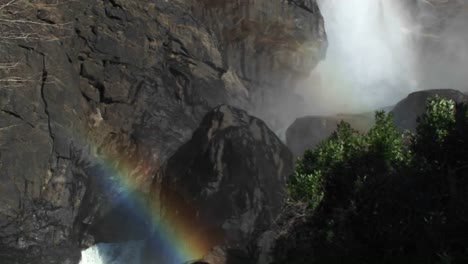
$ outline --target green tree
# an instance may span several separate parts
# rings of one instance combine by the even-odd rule
[[[376,113],[376,124],[365,134],[360,134],[344,122],[339,125],[336,132],[312,151],[307,151],[297,163],[295,172],[288,184],[288,192],[291,201],[308,203],[310,209],[308,221],[298,227],[313,235],[306,244],[309,248],[295,249],[295,254],[284,263],[467,263],[468,259],[468,106],[436,97],[428,102],[426,112],[418,121],[416,133],[399,133],[393,125],[392,116],[381,112]],[[306,256],[295,262],[296,256]]]
[[[392,115],[387,115],[383,112],[376,112],[376,123],[367,134],[362,134],[355,130],[347,122],[341,122],[334,133],[314,150],[309,150],[305,152],[303,157],[297,161],[295,173],[291,177],[288,186],[289,197],[294,201],[308,202],[315,209],[323,199],[326,185],[332,186],[351,185],[357,188],[376,173],[397,170],[403,163],[408,162],[410,156],[404,147],[401,139],[402,135],[397,132],[392,122]]]
[[[294,201],[300,201],[307,202],[313,208],[317,207],[321,201],[324,195],[324,190],[325,178],[332,173],[336,166],[340,165],[346,160],[355,155],[362,147],[363,141],[363,137],[347,123],[341,122],[338,126],[337,131],[332,134],[329,139],[321,143],[315,151],[310,150],[306,151],[302,159],[297,160],[295,172],[291,177],[288,186],[288,191],[290,198]]]

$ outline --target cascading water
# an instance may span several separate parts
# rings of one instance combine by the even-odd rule
[[[82,252],[82,258],[79,264],[118,264],[141,263],[142,259],[142,250],[144,246],[144,241],[130,241],[130,242],[110,244],[98,244],[83,251]]]
[[[329,42],[327,57],[314,71],[309,79],[303,82],[299,87],[298,93],[302,94],[312,108],[308,112],[327,114],[339,112],[352,112],[369,111],[393,103],[415,89],[417,84],[413,76],[413,57],[411,37],[407,20],[403,14],[404,13],[396,0],[318,0],[324,19]]]

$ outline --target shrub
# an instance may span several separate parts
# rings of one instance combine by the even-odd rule
[[[312,246],[303,255],[311,256],[310,252],[314,252],[313,257],[305,262],[295,262],[293,258],[284,263],[324,263],[367,263],[440,263],[450,258],[450,263],[467,263],[468,257],[468,106],[436,97],[428,102],[426,112],[418,121],[416,134],[398,133],[393,125],[392,116],[381,112],[376,113],[376,123],[367,134],[360,134],[345,123],[339,124],[335,133],[313,150],[307,151],[297,163],[295,172],[288,184],[288,192],[291,201],[308,203],[310,216],[306,225],[309,233],[313,234],[307,244]]]

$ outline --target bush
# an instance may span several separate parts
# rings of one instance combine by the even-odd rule
[[[387,115],[383,112],[376,112],[376,125],[366,134],[361,134],[352,128],[348,123],[342,122],[338,125],[337,130],[326,140],[319,145],[316,150],[309,150],[305,152],[304,156],[297,161],[295,173],[291,177],[288,186],[289,197],[293,201],[299,201],[308,202],[313,209],[317,207],[324,195],[325,185],[336,185],[339,178],[343,180],[342,184],[350,184],[358,188],[367,180],[378,172],[394,171],[401,167],[403,163],[408,163],[410,158],[409,152],[405,150],[401,139],[402,135],[394,128],[391,115]]]
[[[427,111],[418,121],[417,129],[415,134],[397,132],[392,121],[392,116],[381,112],[376,113],[376,123],[367,134],[361,134],[351,128],[349,124],[341,123],[336,132],[312,151],[307,151],[297,163],[295,172],[287,185],[290,201],[309,203],[310,217],[308,226],[313,228],[313,241],[309,241],[315,255],[313,263],[319,259],[324,263],[342,263],[344,258],[347,263],[439,263],[448,259],[453,263],[465,263],[468,259],[468,107],[464,104],[457,105],[452,101],[436,97],[427,103]],[[290,259],[287,263],[297,263]]]

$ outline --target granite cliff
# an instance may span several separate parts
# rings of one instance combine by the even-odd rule
[[[76,263],[80,249],[103,241],[123,241],[138,237],[142,230],[135,230],[126,235],[116,236],[114,231],[122,227],[112,221],[121,190],[107,187],[100,179],[110,167],[132,181],[131,191],[145,195],[156,172],[182,144],[188,141],[206,113],[218,104],[228,104],[247,110],[264,119],[274,130],[284,125],[280,108],[274,108],[282,96],[293,98],[292,92],[295,80],[306,75],[324,56],[327,43],[321,16],[315,0],[274,1],[264,0],[226,1],[199,0],[181,1],[128,1],[124,0],[80,1],[4,0],[0,6],[0,86],[0,257],[8,263]],[[96,226],[111,228],[104,232]]]

